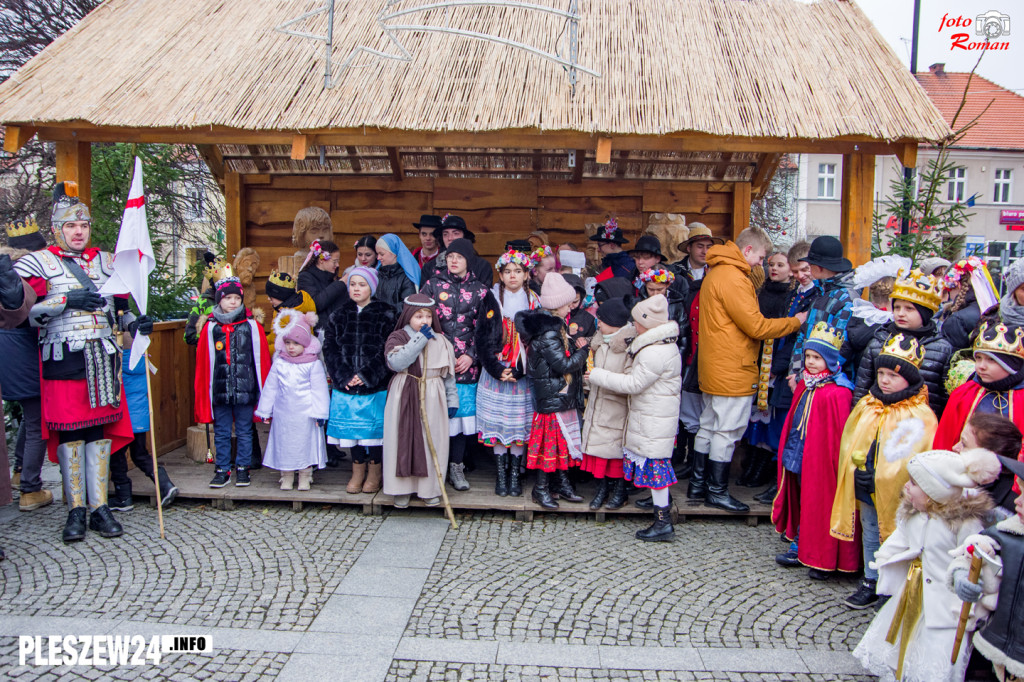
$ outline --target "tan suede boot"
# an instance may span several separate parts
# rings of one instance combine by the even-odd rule
[[[368,475],[362,487],[362,493],[375,493],[380,490],[382,479],[382,463],[369,462],[368,467]]]
[[[28,493],[23,493],[20,495],[19,506],[20,511],[31,511],[48,505],[53,502],[53,496],[51,492],[46,489]]]
[[[292,490],[295,473],[294,471],[282,471],[280,477],[280,490]]]
[[[352,476],[348,484],[346,489],[349,494],[356,494],[362,491],[362,488],[366,477],[367,469],[367,464],[353,462]]]
[[[312,467],[308,467],[298,471],[298,479],[297,490],[302,491],[306,491],[310,490],[312,479]]]

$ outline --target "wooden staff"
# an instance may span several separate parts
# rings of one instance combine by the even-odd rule
[[[956,664],[969,617],[970,612],[973,604],[965,601],[962,605],[951,657],[951,664]],[[976,552],[974,545],[968,545],[967,552],[972,556],[968,579],[973,584],[978,584],[983,561],[980,553]]]
[[[446,492],[444,475],[440,468],[438,456],[432,440],[426,406],[426,360],[427,352],[425,348],[421,356],[421,375],[418,379],[419,399],[420,414],[424,429],[427,443],[433,462],[440,487],[446,514],[453,530],[457,530],[458,526]]]

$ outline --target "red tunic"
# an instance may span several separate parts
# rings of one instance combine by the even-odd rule
[[[860,566],[860,541],[840,541],[830,535],[830,514],[837,487],[840,447],[843,430],[851,410],[852,392],[831,382],[816,389],[810,404],[800,476],[784,470],[782,453],[791,428],[794,409],[806,389],[803,382],[799,382],[789,411],[786,416],[779,448],[778,468],[779,490],[773,503],[772,518],[777,531],[792,540],[799,530],[798,555],[800,562],[810,567],[828,571],[856,572]]]

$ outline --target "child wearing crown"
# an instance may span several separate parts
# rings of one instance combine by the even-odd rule
[[[216,471],[209,487],[223,488],[230,479],[232,427],[237,438],[236,473],[236,486],[249,486],[255,430],[253,428],[254,412],[270,367],[270,357],[263,330],[255,320],[249,319],[242,301],[243,289],[238,277],[226,277],[215,283],[215,306],[201,330],[198,343],[195,385],[195,407],[197,423],[214,423],[216,454]]]
[[[913,336],[897,333],[887,339],[875,361],[875,379],[868,393],[856,403],[843,431],[836,490],[831,509],[830,534],[840,540],[855,541],[859,529],[864,557],[865,573],[858,590],[843,602],[851,609],[863,609],[878,601],[876,590],[878,572],[871,564],[879,545],[894,531],[901,490],[907,479],[906,458],[930,448],[937,421],[928,403],[928,390],[923,381],[920,370],[925,352]]]
[[[308,292],[297,290],[295,280],[287,273],[283,273],[273,270],[270,275],[265,288],[265,292],[275,312],[267,337],[268,347],[271,355],[275,355],[276,327],[277,318],[280,311],[285,308],[298,311],[302,313],[316,312],[316,305]]]
[[[833,571],[854,572],[859,568],[859,553],[852,539],[841,540],[830,536],[828,519],[821,511],[829,507],[835,494],[840,441],[844,425],[850,413],[853,385],[842,371],[843,358],[840,353],[845,335],[821,321],[814,326],[804,344],[804,363],[802,377],[783,426],[778,463],[778,491],[773,504],[772,518],[777,531],[793,542],[787,552],[776,557],[777,563],[787,567],[808,566],[811,579],[825,580]]]

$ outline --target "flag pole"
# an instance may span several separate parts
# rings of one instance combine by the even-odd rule
[[[150,421],[149,436],[150,451],[152,459],[153,473],[153,479],[156,496],[160,538],[165,540],[164,523],[162,509],[163,504],[160,487],[158,462],[154,426],[154,413],[149,355],[148,351],[143,358],[146,379],[147,395]]]

